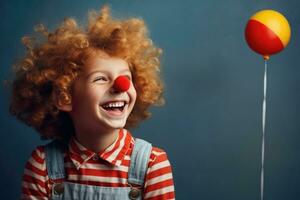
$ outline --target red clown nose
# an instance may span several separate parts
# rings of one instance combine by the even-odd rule
[[[113,87],[115,89],[120,92],[124,92],[128,90],[130,87],[130,83],[129,79],[125,76],[121,75],[122,76],[117,77],[114,82]]]

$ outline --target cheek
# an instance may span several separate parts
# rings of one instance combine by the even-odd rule
[[[130,90],[129,90],[132,101],[135,102],[137,97],[137,93],[134,87],[131,87]]]
[[[97,102],[99,103],[103,97],[105,92],[104,88],[96,87],[90,87],[92,88],[87,88],[84,97],[86,97],[90,100],[89,101],[93,102]]]
[[[84,107],[90,107],[91,105],[94,106],[95,104],[99,104],[101,99],[103,96],[103,90],[100,89],[96,87],[85,87],[84,89],[83,87],[81,91],[74,94],[74,106]]]

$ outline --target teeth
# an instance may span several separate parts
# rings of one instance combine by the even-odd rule
[[[108,108],[106,107],[110,108],[119,107],[123,107],[125,104],[125,102],[113,102],[109,103],[102,106],[105,107]]]

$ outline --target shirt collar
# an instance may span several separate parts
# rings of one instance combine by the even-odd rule
[[[124,129],[120,129],[117,139],[112,144],[102,151],[97,153],[94,152],[88,149],[81,144],[80,143],[75,137],[72,137],[69,143],[69,152],[70,158],[78,170],[84,163],[85,163],[89,160],[93,158],[91,157],[97,156],[101,159],[106,161],[111,164],[115,166],[120,166],[126,154],[129,149],[131,142],[133,138],[130,133],[126,130]]]

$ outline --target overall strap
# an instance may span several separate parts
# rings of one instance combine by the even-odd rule
[[[64,145],[60,142],[56,140],[54,140],[46,145],[45,148],[46,158],[46,162],[47,170],[49,178],[53,180],[57,179],[61,179],[65,178],[64,163]]]
[[[148,142],[144,140],[136,138],[133,150],[131,157],[130,165],[129,167],[128,182],[131,183],[138,185],[143,186],[144,182],[144,179],[148,168],[148,164],[152,148],[152,145]]]

